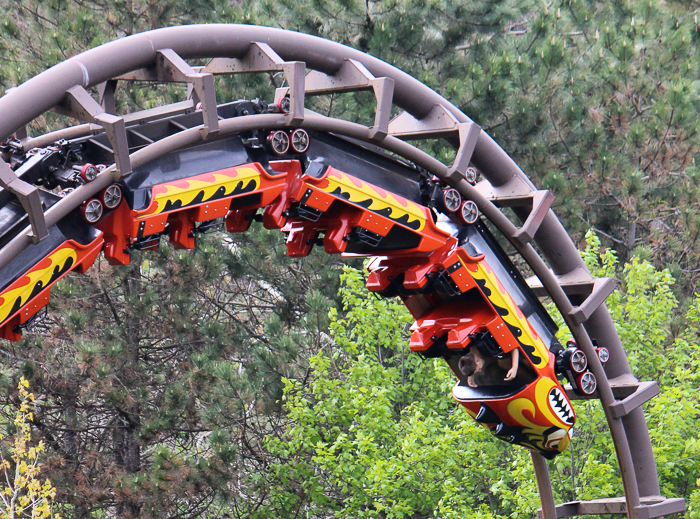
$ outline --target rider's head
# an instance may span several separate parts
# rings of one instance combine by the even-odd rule
[[[471,346],[470,351],[470,355],[474,356],[474,361],[476,365],[475,371],[481,371],[484,366],[485,362],[484,356],[482,354],[476,346]]]
[[[460,358],[458,365],[461,374],[463,378],[467,378],[475,373],[477,369],[477,363],[473,354],[469,353]]]

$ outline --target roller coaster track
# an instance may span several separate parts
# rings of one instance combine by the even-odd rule
[[[624,514],[636,519],[646,519],[685,511],[684,500],[662,498],[649,435],[641,405],[658,393],[658,384],[636,380],[604,302],[615,286],[611,279],[594,279],[587,270],[574,244],[550,207],[554,197],[547,190],[538,190],[508,155],[479,126],[439,94],[393,66],[351,48],[316,37],[270,28],[234,25],[178,26],[147,32],[102,45],[59,64],[0,97],[0,139],[14,137],[23,154],[65,141],[96,138],[112,157],[111,166],[50,205],[41,198],[39,187],[21,177],[21,171],[0,160],[0,185],[17,200],[26,214],[27,226],[3,242],[0,251],[0,271],[11,268],[22,255],[50,240],[55,227],[115,182],[129,182],[133,172],[177,150],[257,130],[273,131],[300,128],[319,135],[331,133],[380,148],[403,158],[459,192],[463,200],[474,202],[480,212],[509,240],[535,274],[527,283],[537,296],[549,296],[560,311],[599,382],[594,397],[601,401],[617,454],[625,496],[593,501],[555,504],[546,460],[535,451],[531,452],[542,503],[541,518],[550,519],[583,515]],[[282,111],[223,118],[214,91],[215,74],[283,72],[288,86],[277,91],[275,99],[289,104]],[[188,83],[190,100],[143,113],[116,115],[114,96],[121,80]],[[305,96],[371,90],[376,98],[376,116],[372,127],[322,116],[304,109]],[[309,241],[304,227],[289,226],[289,204],[268,201],[263,193],[258,207],[275,205],[262,214],[266,225],[302,235],[295,253],[304,256]],[[178,131],[156,137],[143,136],[142,146],[134,146],[135,125],[179,114],[195,114],[196,124],[184,125],[172,119]],[[35,138],[26,137],[26,125],[51,109],[84,123]],[[438,137],[448,140],[457,149],[454,163],[446,165],[407,142]],[[183,247],[191,246],[189,232],[195,222],[207,220],[201,213],[186,220],[169,220],[171,240]],[[228,230],[245,230],[253,214],[249,208],[215,207],[227,215]],[[94,232],[77,261],[79,270],[87,268],[103,246]],[[324,245],[333,252],[344,252],[350,236],[347,229],[334,240],[326,230]],[[270,176],[270,195],[294,198],[292,182],[285,180],[285,188]],[[113,263],[126,262],[123,243],[113,236],[110,257]],[[609,349],[610,359],[604,366],[599,360],[593,340]],[[478,169],[484,179],[476,185],[465,176],[470,165]],[[186,60],[211,59],[205,67],[192,67]],[[292,160],[282,167],[288,179],[294,175]],[[30,300],[20,309],[30,316],[29,303],[39,307],[42,301]],[[519,221],[514,223],[501,209],[512,208]],[[87,92],[93,86],[99,88],[99,103]],[[109,246],[110,228],[98,225],[105,233],[105,247]],[[420,256],[428,253],[419,245],[410,250]],[[391,120],[392,105],[404,110]],[[357,219],[376,214],[358,209]],[[319,204],[324,202],[320,187],[315,191]],[[378,231],[371,236],[379,240],[388,236]],[[254,173],[267,179],[269,174],[261,169]],[[151,219],[158,225],[165,226],[165,220]],[[422,245],[431,237],[422,233]]]

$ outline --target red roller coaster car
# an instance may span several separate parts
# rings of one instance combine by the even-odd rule
[[[223,220],[229,232],[244,232],[254,220],[285,233],[289,255],[306,256],[318,244],[327,252],[375,257],[369,264],[368,288],[384,296],[400,296],[416,318],[410,348],[428,357],[444,357],[460,379],[452,394],[478,422],[489,428],[498,438],[533,449],[550,458],[568,447],[575,415],[557,376],[566,376],[579,394],[593,393],[596,379],[586,369],[586,356],[572,344],[564,350],[555,339],[556,326],[480,218],[475,203],[419,168],[390,156],[369,145],[325,133],[295,129],[247,132],[168,153],[141,167],[86,201],[79,209],[50,229],[49,238],[28,248],[0,272],[0,337],[17,340],[27,323],[48,301],[51,285],[71,270],[85,271],[101,250],[110,264],[128,264],[132,250],[157,248],[161,236],[167,236],[176,248],[194,248],[197,235]],[[37,185],[45,207],[50,207],[72,190],[95,179],[113,159],[103,135],[90,135],[27,154],[17,142],[2,143],[1,149],[20,178]],[[11,194],[0,189],[0,247],[8,242],[27,225],[27,215]],[[132,134],[155,141],[181,128],[201,125],[201,112],[195,112],[140,124]],[[219,117],[237,117],[281,109],[263,102],[240,101],[219,106]],[[482,380],[487,365],[495,369],[511,360],[512,376]],[[461,364],[478,358],[482,369],[471,377],[465,376]],[[470,168],[465,179],[474,184],[477,172]],[[134,139],[132,151],[144,144]]]

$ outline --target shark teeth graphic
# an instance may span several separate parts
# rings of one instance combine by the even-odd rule
[[[568,425],[574,425],[574,414],[568,401],[562,391],[557,387],[553,387],[548,394],[550,407],[562,422]]]

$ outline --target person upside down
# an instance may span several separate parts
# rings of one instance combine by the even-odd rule
[[[471,346],[468,353],[462,356],[459,361],[458,366],[460,377],[460,384],[472,387],[502,385],[512,384],[519,372],[520,358],[519,348],[515,348],[511,351],[510,356],[505,356],[501,358],[486,356],[475,346]],[[520,369],[521,375],[527,375],[526,370]]]

